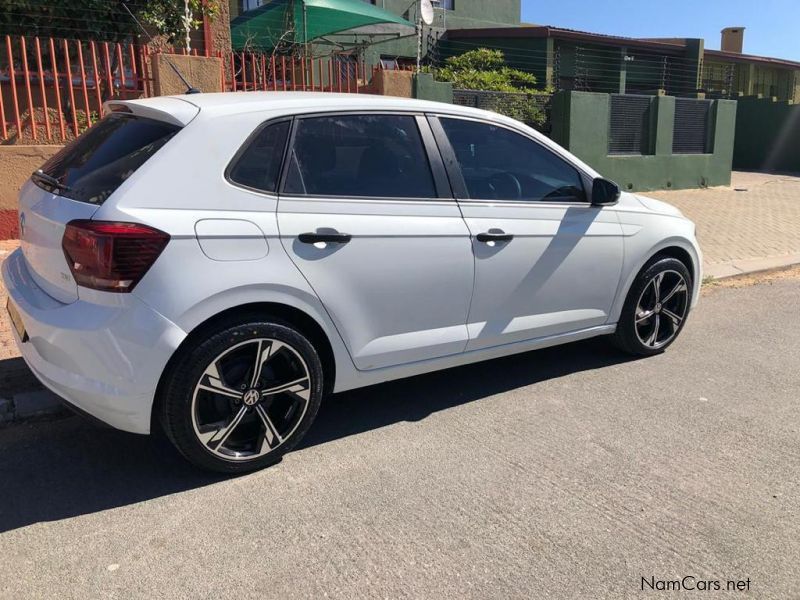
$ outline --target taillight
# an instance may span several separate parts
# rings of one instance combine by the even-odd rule
[[[170,239],[168,234],[150,227],[134,223],[75,220],[68,223],[62,241],[62,247],[71,272],[78,285],[99,290],[121,293],[130,292],[154,263]]]

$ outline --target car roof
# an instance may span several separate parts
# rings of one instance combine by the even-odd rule
[[[541,143],[593,176],[598,176],[595,170],[544,135],[518,121],[498,113],[460,105],[390,96],[382,96],[366,94],[319,92],[254,92],[229,92],[168,96],[126,101],[114,100],[107,101],[105,106],[116,105],[128,105],[134,113],[148,115],[160,113],[162,118],[185,125],[194,120],[202,121],[211,118],[250,113],[271,113],[275,116],[291,115],[301,112],[317,112],[358,111],[403,111],[426,112],[475,118],[507,125],[517,130],[522,129]]]
[[[259,111],[290,111],[300,108],[306,109],[318,107],[329,111],[346,110],[396,110],[445,113],[506,121],[511,120],[491,112],[452,104],[398,97],[351,93],[268,91],[266,92],[229,92],[166,96],[126,101],[113,101],[114,104],[127,104],[136,106],[141,109],[148,108],[167,111],[174,110],[177,105],[173,100],[179,100],[194,106],[205,116],[218,116]]]

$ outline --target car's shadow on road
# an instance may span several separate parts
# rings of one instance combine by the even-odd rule
[[[189,465],[163,439],[129,434],[98,426],[78,416],[52,422],[34,422],[0,429],[0,481],[3,485],[0,500],[0,533],[39,522],[63,519],[131,504],[216,483],[226,478],[200,472]],[[316,422],[300,447],[306,448],[399,422],[420,420],[433,413],[506,391],[564,375],[628,361],[628,357],[612,349],[601,340],[589,340],[564,346],[532,352],[379,385],[333,396],[324,403]]]

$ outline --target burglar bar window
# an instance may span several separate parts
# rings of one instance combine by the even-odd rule
[[[610,121],[608,151],[609,155],[632,155],[651,154],[650,141],[650,113],[651,97],[647,96],[625,95],[615,94],[611,96],[610,109]]]
[[[700,154],[712,152],[711,147],[709,129],[711,110],[711,101],[681,98],[677,98],[675,102],[675,113],[672,150],[674,154]]]

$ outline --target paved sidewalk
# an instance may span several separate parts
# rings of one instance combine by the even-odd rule
[[[666,201],[676,206],[697,224],[697,233],[704,256],[705,276],[722,277],[783,266],[800,262],[800,177],[746,172],[733,172],[731,186],[705,189],[647,192],[643,195]]]

